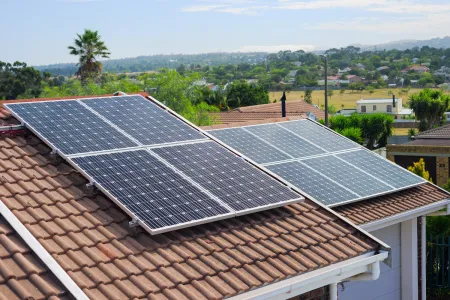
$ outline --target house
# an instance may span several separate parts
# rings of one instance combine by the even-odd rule
[[[377,70],[378,71],[388,70],[390,68],[387,66],[380,66],[382,67],[378,67]]]
[[[340,76],[328,76],[327,79],[327,85],[332,86],[336,86],[340,85],[341,81]],[[325,80],[323,79],[317,81],[319,86],[324,86],[325,84]]]
[[[342,69],[338,69],[338,75],[342,75],[351,71],[353,69],[349,67],[345,67],[345,68],[341,70]]]
[[[392,114],[396,119],[405,116],[413,115],[413,111],[411,109],[403,108],[402,103],[402,98],[395,98],[395,100],[387,98],[388,99],[363,99],[357,101],[357,112],[362,114],[369,113],[367,114],[374,113],[379,113],[377,112]]]
[[[246,123],[247,122],[260,122],[268,119],[279,118],[281,117],[281,101],[276,103],[265,104],[242,107],[232,110],[224,112],[214,113],[212,114],[214,119],[220,124]],[[314,106],[309,104],[302,100],[288,100],[286,103],[286,117],[292,120],[302,118],[307,118],[307,113],[313,113],[317,119],[324,119],[325,117],[324,111]]]
[[[361,63],[357,63],[355,66],[360,69],[363,70],[365,70],[365,65]]]
[[[262,299],[303,297],[320,294],[329,294],[331,299],[337,299],[337,283],[341,281],[375,279],[381,274],[379,263],[392,257],[388,245],[359,228],[320,203],[310,199],[294,204],[248,215],[155,235],[130,224],[131,218],[113,201],[101,191],[93,191],[83,175],[54,153],[40,138],[22,127],[19,121],[4,109],[0,109],[0,123],[3,129],[0,139],[0,171],[2,175],[0,210],[0,296],[9,299],[196,299]],[[348,218],[358,218],[358,211],[347,210]],[[123,117],[130,121],[134,116],[123,112]],[[21,101],[54,101],[51,99],[29,100]],[[433,191],[429,191],[428,200],[432,199]],[[366,220],[375,215],[367,214]],[[148,101],[157,101],[149,96]]]
[[[288,77],[295,77],[297,73],[297,70],[292,70],[288,73]]]
[[[347,75],[347,81],[348,79],[349,83],[360,82],[362,81],[362,78],[360,76],[354,75]]]
[[[343,282],[338,289],[338,299],[372,300],[377,299],[425,299],[426,293],[426,254],[425,250],[426,220],[426,215],[438,212],[439,210],[444,209],[443,214],[449,214],[450,194],[430,183],[426,183],[417,187],[405,189],[399,192],[389,193],[364,200],[340,205],[336,204],[330,205],[332,209],[381,240],[392,246],[393,253],[391,265],[382,265],[380,277],[377,281]],[[245,132],[255,125],[266,124],[276,124],[287,120],[279,118],[256,122],[215,125],[204,127],[212,135],[218,129],[243,128]],[[234,148],[243,153],[249,153],[256,148],[263,150],[264,145],[255,139],[252,147],[252,141],[248,140],[245,148]],[[333,168],[322,168],[320,174],[326,176],[333,173]],[[301,140],[318,137],[314,134],[307,137],[303,134]],[[287,178],[292,174],[296,174],[293,169],[289,167]],[[277,148],[286,149],[281,145],[272,145]],[[293,136],[301,133],[291,130]],[[317,172],[308,171],[312,176]]]
[[[450,146],[450,124],[441,127],[418,133],[407,143],[399,145],[387,145],[387,154],[389,159],[406,168],[416,162],[421,158],[423,158],[425,162],[426,168],[429,172],[432,179],[436,184],[441,185],[445,184],[449,180]]]
[[[403,73],[407,73],[411,71],[413,71],[417,73],[421,74],[425,72],[430,72],[430,70],[427,66],[419,65],[414,65],[409,67],[408,67],[402,70],[401,72]]]

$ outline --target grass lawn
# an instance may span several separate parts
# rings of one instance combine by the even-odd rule
[[[329,96],[329,105],[334,105],[337,110],[341,109],[343,104],[345,108],[356,108],[356,101],[361,99],[380,98],[392,98],[392,95],[388,95],[388,91],[391,90],[395,94],[397,98],[402,98],[404,107],[407,99],[411,94],[419,92],[422,89],[411,89],[407,96],[406,94],[400,95],[400,89],[376,89],[372,95],[368,91],[358,92],[353,92],[346,90],[344,94],[341,95],[339,90],[333,90],[334,94],[331,98]],[[313,91],[312,96],[312,100],[313,104],[318,105],[320,109],[324,102],[324,91],[322,90],[320,91]],[[287,100],[298,100],[303,99],[304,93],[303,91],[291,91],[286,93]],[[282,95],[282,92],[269,92],[269,98],[272,103],[276,99],[278,102]]]
[[[393,135],[408,135],[408,131],[411,129],[407,128],[393,128]],[[417,127],[416,129],[415,127],[416,132],[418,131]]]

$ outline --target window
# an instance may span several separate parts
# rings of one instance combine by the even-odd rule
[[[387,112],[392,112],[392,105],[387,105]]]
[[[366,112],[366,106],[361,106],[361,112],[364,113]]]
[[[376,111],[376,105],[373,105],[373,111]]]

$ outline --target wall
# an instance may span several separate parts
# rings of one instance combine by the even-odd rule
[[[375,231],[371,232],[371,234],[388,244],[392,250],[392,269],[383,263],[381,263],[381,273],[379,279],[376,281],[358,282],[350,282],[344,283],[344,290],[342,290],[342,286],[338,284],[338,299],[341,300],[400,300],[401,298],[401,224],[397,224]]]
[[[449,167],[450,147],[446,146],[420,145],[387,145],[387,159],[388,159],[401,165],[401,162],[408,160],[408,156],[411,159],[424,158],[426,161],[432,158],[435,162],[435,166],[426,163],[426,168],[430,170],[430,175],[432,175],[434,183],[440,186],[448,182],[449,176]]]

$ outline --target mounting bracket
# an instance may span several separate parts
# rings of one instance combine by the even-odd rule
[[[139,226],[138,220],[135,218],[134,218],[130,221],[129,222],[129,226],[132,228]]]

